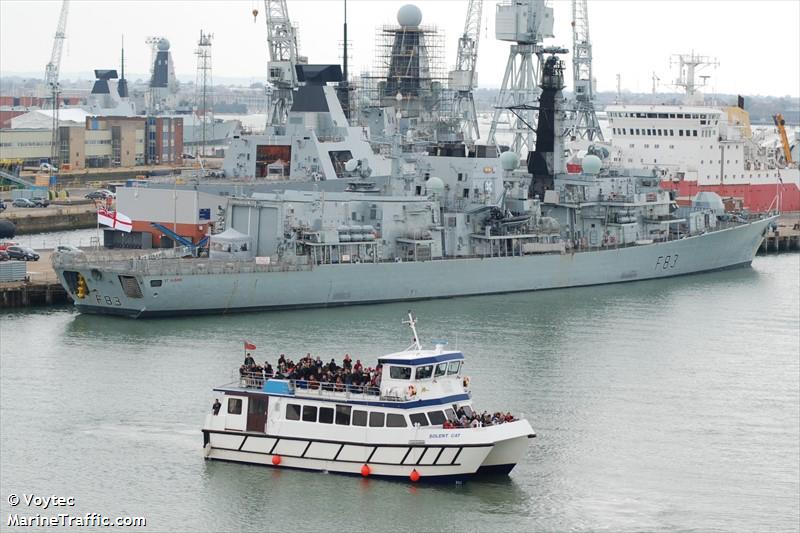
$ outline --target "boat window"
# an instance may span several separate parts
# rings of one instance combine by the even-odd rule
[[[385,417],[384,413],[374,411],[369,413],[369,427],[384,427],[384,417]]]
[[[286,409],[286,420],[300,420],[300,415],[301,409],[300,405],[296,404],[287,404]]]
[[[356,426],[360,426],[364,427],[367,426],[367,412],[360,410],[352,410],[352,425]]]
[[[344,405],[336,405],[336,416],[335,423],[338,425],[350,425],[350,419],[351,407]]]
[[[424,365],[426,366],[417,367],[415,377],[418,380],[423,379],[427,379],[431,377],[433,370],[433,365]]]
[[[248,414],[261,414],[266,412],[266,400],[263,398],[252,398],[251,396],[248,406]]]
[[[432,425],[440,425],[444,423],[446,419],[445,414],[441,411],[431,411],[427,413]]]
[[[461,365],[461,361],[450,361],[448,367],[448,375],[458,374],[460,370]]]
[[[425,426],[429,425],[426,415],[423,413],[415,413],[409,415],[410,420],[412,425],[420,424],[418,426]]]
[[[387,414],[386,423],[387,427],[407,427],[405,416],[401,414],[396,414],[390,413]]]
[[[161,287],[162,285],[162,280],[151,280],[150,282],[150,286],[153,287]]]
[[[469,405],[464,405],[463,407],[464,411],[468,418],[469,418],[473,417],[475,413]]]
[[[454,410],[450,408],[446,409],[445,410],[445,415],[447,419],[451,421],[455,421],[457,419]]]
[[[302,412],[302,420],[310,422],[316,422],[317,418],[317,406],[304,405]]]
[[[406,380],[411,378],[411,367],[395,366],[390,366],[390,378],[393,379],[406,379]]]
[[[447,364],[446,362],[442,362],[437,365],[435,371],[434,377],[437,377],[442,376],[446,374]]]
[[[333,422],[333,408],[325,407],[321,407],[319,410],[319,423],[332,424]]]
[[[242,399],[232,398],[228,398],[228,414],[233,414],[238,415],[242,413]]]

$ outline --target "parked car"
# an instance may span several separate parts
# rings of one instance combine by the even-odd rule
[[[34,250],[28,247],[24,246],[9,246],[6,251],[11,259],[14,259],[26,261],[38,261],[40,257]]]
[[[57,169],[52,165],[48,163],[41,163],[39,169],[40,171],[45,172],[56,171]]]
[[[38,207],[47,207],[50,205],[50,201],[46,198],[42,197],[32,197],[30,200]]]
[[[7,209],[7,205],[2,201],[0,199],[0,212],[1,212]]]
[[[4,250],[0,250],[0,261],[6,261],[10,259],[9,254]]]
[[[13,206],[16,207],[31,208],[36,207],[36,204],[30,200],[25,198],[16,198],[12,203]]]
[[[56,252],[65,253],[84,253],[81,249],[75,246],[67,244],[63,244],[56,247]]]
[[[9,246],[15,246],[19,245],[19,243],[14,241],[3,241],[5,242],[0,242],[0,249],[1,251],[5,251]]]
[[[98,189],[100,190],[93,191],[85,195],[85,198],[95,200],[100,199],[115,198],[115,194],[105,189]]]

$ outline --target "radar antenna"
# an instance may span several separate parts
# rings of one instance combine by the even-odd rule
[[[405,350],[408,351],[415,349],[418,351],[422,349],[420,344],[419,339],[416,328],[416,321],[410,309],[408,312],[408,319],[403,321],[403,325],[404,324],[408,325],[411,329],[413,333],[413,343]]]

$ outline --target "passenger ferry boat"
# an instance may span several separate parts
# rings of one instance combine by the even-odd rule
[[[239,381],[214,389],[223,395],[218,414],[208,414],[203,429],[205,458],[271,466],[416,481],[459,481],[485,474],[508,474],[525,453],[529,439],[535,435],[528,421],[516,419],[490,425],[473,422],[468,427],[459,427],[457,412],[463,412],[462,417],[475,417],[469,390],[469,378],[464,376],[464,356],[460,351],[447,350],[441,342],[432,350],[423,350],[418,340],[413,316],[409,313],[408,323],[414,334],[414,343],[408,349],[378,358],[381,378],[377,387],[319,383],[311,381],[243,376]]]

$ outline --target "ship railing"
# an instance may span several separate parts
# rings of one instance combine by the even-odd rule
[[[317,397],[342,400],[353,399],[394,402],[403,402],[409,400],[406,396],[381,392],[380,386],[347,384],[341,383],[312,381],[303,379],[287,379],[256,372],[244,372],[237,380],[225,385],[228,387],[263,390],[265,381],[276,380],[287,384],[290,392],[297,396],[312,398]]]

